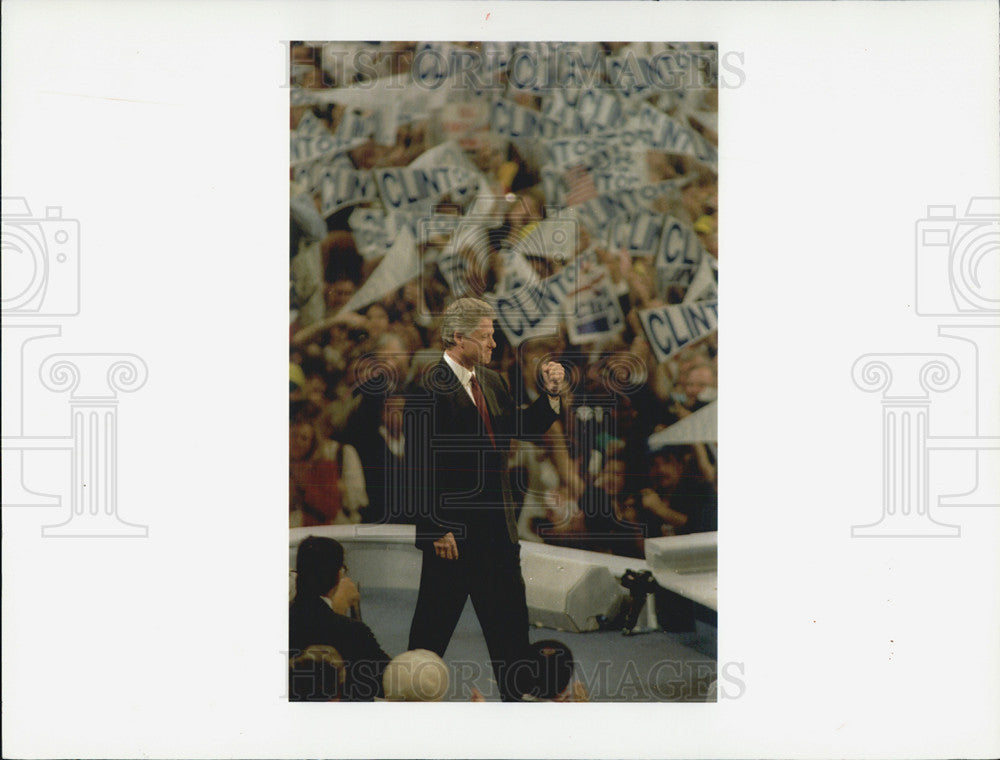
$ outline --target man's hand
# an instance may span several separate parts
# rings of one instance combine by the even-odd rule
[[[441,538],[433,542],[436,555],[440,558],[454,560],[458,558],[458,553],[457,544],[454,536],[452,532],[448,532]]]
[[[564,391],[565,379],[565,372],[563,366],[557,362],[549,361],[542,368],[542,376],[544,389],[547,394],[551,396],[561,395]]]

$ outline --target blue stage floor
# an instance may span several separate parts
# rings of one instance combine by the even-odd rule
[[[553,638],[568,644],[577,662],[576,678],[585,684],[593,701],[612,702],[650,701],[702,702],[716,676],[716,641],[715,628],[699,623],[695,633],[671,634],[660,631],[627,637],[616,631],[573,633],[534,627],[530,633],[531,641]],[[488,652],[471,603],[467,603],[444,658],[451,670],[449,701],[468,701],[474,686],[490,701],[500,700],[489,664]],[[416,599],[416,590],[374,588],[362,588],[362,618],[372,629],[383,648],[392,656],[406,650],[409,627]]]

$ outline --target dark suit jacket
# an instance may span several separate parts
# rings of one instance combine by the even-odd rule
[[[416,525],[416,546],[431,551],[433,541],[450,531],[454,532],[461,556],[464,546],[490,553],[508,551],[518,543],[509,475],[506,469],[510,438],[540,438],[558,417],[544,394],[524,409],[518,407],[502,377],[488,368],[476,365],[475,371],[491,417],[496,447],[491,444],[477,409],[455,374],[443,359],[428,370],[408,396],[406,413],[407,467],[412,477],[409,512]]]
[[[379,645],[369,627],[363,623],[336,613],[318,597],[301,599],[297,597],[289,604],[289,647],[292,655],[298,654],[311,645],[327,645],[335,647],[344,659],[346,668],[345,691],[346,701],[367,701],[383,696],[382,676],[390,658]]]

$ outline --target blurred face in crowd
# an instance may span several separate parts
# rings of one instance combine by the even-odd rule
[[[687,397],[689,403],[694,403],[698,398],[699,394],[706,390],[707,388],[714,387],[715,382],[713,374],[710,368],[706,366],[695,366],[687,372],[681,384],[681,390]]]
[[[420,304],[421,297],[420,288],[420,282],[417,280],[412,280],[403,285],[403,299],[406,304],[412,306],[416,306]]]
[[[374,336],[380,335],[388,329],[389,325],[389,317],[385,308],[379,304],[373,304],[365,313],[369,323],[369,333]]]
[[[470,333],[464,336],[456,334],[456,361],[465,368],[470,369],[477,363],[488,364],[492,357],[492,350],[497,346],[493,339],[494,329],[492,321],[489,317],[485,317],[480,320],[478,327]]]
[[[327,389],[327,384],[325,380],[322,376],[318,375],[310,375],[307,379],[305,390],[305,394],[308,399],[317,405],[322,406],[326,404],[325,393]]]
[[[378,364],[391,366],[394,371],[396,384],[401,384],[408,375],[410,363],[410,356],[402,339],[393,334],[383,337],[384,343],[376,349]]]
[[[673,491],[680,482],[683,472],[683,462],[675,455],[661,453],[653,457],[650,473],[655,489],[661,493],[668,493]]]
[[[292,426],[290,430],[290,459],[294,461],[300,461],[308,457],[312,449],[315,437],[315,432],[312,425],[307,422],[302,422]]]
[[[621,460],[615,459],[609,459],[605,464],[602,473],[602,488],[609,494],[613,495],[621,493],[624,488],[625,474],[625,465]]]
[[[339,280],[327,286],[326,295],[326,301],[327,311],[331,314],[336,313],[343,306],[347,303],[356,290],[355,285],[349,280]]]

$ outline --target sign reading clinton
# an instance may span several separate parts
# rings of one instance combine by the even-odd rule
[[[665,362],[686,346],[706,337],[717,329],[718,321],[718,300],[713,300],[658,307],[638,312],[641,322],[658,361]]]

